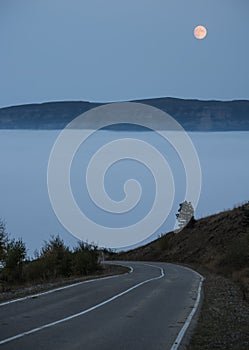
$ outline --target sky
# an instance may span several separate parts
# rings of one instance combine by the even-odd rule
[[[53,101],[78,101],[105,102],[138,100],[147,98],[168,97],[209,100],[249,99],[249,0],[65,0],[0,0],[0,108],[15,105]],[[31,246],[38,247],[38,239],[48,238],[51,233],[64,233],[50,207],[46,183],[46,175],[48,156],[53,143],[51,137],[36,143],[32,132],[29,137],[21,132],[6,134],[4,130],[0,137],[1,175],[0,191],[4,200],[0,206],[1,217],[6,219],[10,232],[16,236],[20,234]],[[203,183],[200,202],[197,209],[198,218],[219,211],[245,200],[245,187],[248,172],[245,153],[248,134],[234,137],[228,133],[222,142],[218,134],[212,133],[209,137],[217,137],[217,141],[203,138],[196,139],[203,175]],[[198,41],[192,33],[198,24],[207,27],[207,37]],[[176,197],[172,211],[173,221],[180,198]],[[229,174],[224,182],[224,173]],[[33,220],[29,219],[33,209]],[[121,178],[118,172],[116,179]]]
[[[83,0],[0,0],[0,107],[22,104],[51,101],[78,100],[101,102],[123,101],[156,97],[169,97],[225,100],[242,99],[249,99],[249,0],[241,0]],[[204,25],[208,31],[207,38],[198,41],[193,35],[193,28],[199,24]]]

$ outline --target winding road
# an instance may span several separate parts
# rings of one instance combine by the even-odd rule
[[[119,276],[112,276],[84,282],[13,301],[0,304],[0,349],[13,350],[79,350],[124,350],[168,350],[177,350],[182,338],[199,304],[202,277],[194,271],[181,266],[164,263],[130,262],[123,262],[119,264],[130,266],[130,272]]]

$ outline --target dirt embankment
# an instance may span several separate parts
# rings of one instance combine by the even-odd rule
[[[171,232],[142,247],[115,255],[114,259],[127,260],[161,261],[184,264],[193,268],[202,274],[205,278],[203,291],[204,297],[197,326],[189,344],[188,350],[203,350],[218,349],[245,350],[249,349],[249,206],[246,204],[228,211],[197,220],[193,227],[187,227],[177,233]]]
[[[133,260],[162,261],[178,263],[190,265],[196,268],[204,268],[211,272],[217,273],[233,279],[235,281],[240,283],[245,298],[249,299],[249,212],[248,203],[234,209],[210,216],[196,221],[193,227],[186,227],[181,231],[177,233],[171,232],[144,246],[127,252],[123,252],[116,255],[114,259]]]

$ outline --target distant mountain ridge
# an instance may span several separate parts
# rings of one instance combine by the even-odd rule
[[[219,101],[212,101],[190,100],[166,97],[164,98],[159,98],[131,101],[145,104],[156,107],[166,112],[176,119],[186,131],[249,131],[249,100]],[[51,102],[39,104],[32,104],[0,108],[0,129],[44,129],[42,130],[62,129],[73,119],[79,115],[93,108],[103,105],[103,103],[95,103],[79,101],[73,102]],[[117,130],[127,129],[127,125],[122,125],[111,127],[112,129]]]

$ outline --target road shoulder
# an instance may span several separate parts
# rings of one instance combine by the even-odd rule
[[[199,271],[205,278],[203,289],[203,293],[204,297],[198,317],[198,321],[194,330],[190,331],[192,335],[187,350],[205,350],[216,349],[247,350],[249,347],[249,307],[248,302],[244,300],[242,291],[238,285],[230,279],[226,278],[223,276],[199,269]]]

